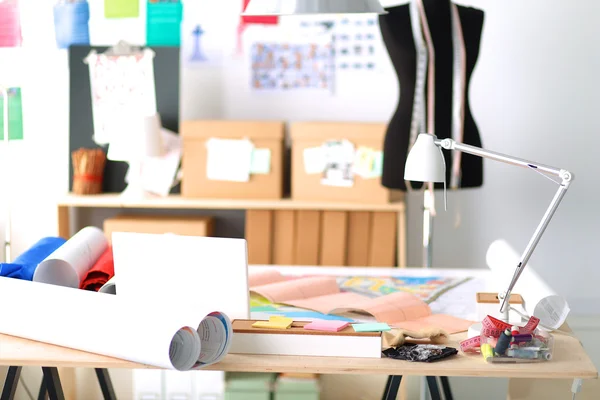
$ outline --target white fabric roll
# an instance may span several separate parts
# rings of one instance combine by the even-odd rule
[[[34,273],[33,281],[74,288],[78,288],[82,279],[108,247],[108,242],[102,230],[98,228],[89,226],[81,230],[39,264]]]

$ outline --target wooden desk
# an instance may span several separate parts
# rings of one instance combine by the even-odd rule
[[[433,363],[416,363],[387,359],[363,359],[328,357],[313,357],[279,356],[228,354],[223,361],[206,369],[233,372],[307,372],[323,374],[356,374],[434,376],[481,377],[511,378],[586,379],[597,379],[598,372],[577,339],[562,333],[555,333],[555,352],[553,361],[533,364],[488,364],[478,355],[466,355],[461,353],[450,359]],[[53,367],[120,368],[132,369],[152,367],[121,360],[0,334],[0,366],[44,366]],[[449,346],[458,347],[458,342],[466,337],[465,333],[451,335]]]

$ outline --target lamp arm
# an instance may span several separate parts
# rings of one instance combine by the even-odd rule
[[[560,177],[563,180],[559,183],[559,187],[552,200],[523,253],[517,266],[508,288],[506,292],[499,296],[502,300],[500,311],[504,313],[508,310],[508,303],[513,289],[520,276],[558,207],[574,178],[572,174],[566,170],[540,164],[518,158],[468,145],[462,143],[458,143],[451,139],[443,139],[441,140],[435,140],[435,144],[445,149],[451,150],[455,150],[485,158],[491,159],[505,163],[535,170]]]

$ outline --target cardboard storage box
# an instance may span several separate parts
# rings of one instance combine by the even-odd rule
[[[159,234],[168,233],[190,236],[212,236],[214,227],[214,219],[210,217],[204,217],[188,216],[184,217],[178,216],[121,215],[116,217],[105,219],[103,227],[106,237],[110,240],[113,232],[124,232],[147,233]]]
[[[182,186],[182,196],[190,198],[273,199],[281,199],[283,190],[283,166],[284,122],[238,121],[221,121],[199,120],[182,122],[183,151],[182,164],[183,173]],[[208,153],[207,144],[210,139],[225,139],[250,140],[256,150],[270,151],[270,165],[268,165],[268,172],[252,173],[247,182],[208,179],[207,171]],[[221,158],[224,162],[223,168],[227,168],[227,163],[233,164],[240,159],[233,154],[226,154]]]
[[[389,190],[381,185],[380,175],[364,177],[354,174],[348,186],[332,186],[323,183],[324,171],[314,168],[316,163],[323,162],[323,153],[319,150],[326,142],[335,141],[347,141],[352,144],[356,155],[356,149],[366,150],[375,157],[377,153],[382,161],[383,143],[387,125],[376,123],[344,123],[322,122],[301,122],[292,124],[290,130],[292,142],[292,172],[291,191],[293,200],[320,201],[358,202],[374,204],[380,204],[403,200],[403,192]]]

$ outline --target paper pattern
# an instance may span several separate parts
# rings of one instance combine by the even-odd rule
[[[255,90],[290,90],[315,89],[332,91],[334,87],[334,58],[332,49],[331,38],[325,41],[314,41],[310,43],[288,43],[258,42],[253,44],[251,48],[251,87]]]
[[[336,69],[340,72],[363,71],[373,71],[379,68],[378,61],[386,51],[382,40],[377,17],[373,15],[344,15],[342,16],[329,16],[322,18],[299,19],[299,27],[302,33],[311,33],[317,29],[333,36]]]
[[[225,139],[211,138],[206,142],[207,150],[207,178],[211,180],[221,181],[242,182],[248,182],[250,179],[250,174],[252,162],[252,156],[254,148],[252,142],[246,139]]]
[[[156,103],[154,68],[153,64],[154,52],[147,48],[138,54],[123,56],[109,56],[92,51],[85,60],[89,66],[94,126],[94,141],[100,145],[109,144],[112,138],[121,135],[127,135],[130,130],[140,128],[135,125],[139,118],[156,114],[157,110]]]
[[[251,292],[262,296],[272,302],[320,313],[324,315],[332,314],[365,313],[374,316],[377,321],[387,323],[396,327],[418,330],[427,327],[433,327],[445,329],[448,333],[454,333],[466,330],[474,322],[445,315],[432,315],[431,308],[420,298],[412,294],[398,291],[376,297],[369,297],[355,292],[342,292],[338,284],[338,278],[332,277],[300,277],[284,281],[279,281],[269,284],[264,284],[266,279],[261,280],[262,285],[250,288]],[[277,275],[271,272],[269,278],[273,280],[279,279]],[[287,317],[292,317],[294,311],[285,313]]]

